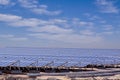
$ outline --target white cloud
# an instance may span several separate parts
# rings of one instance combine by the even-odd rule
[[[107,30],[106,31],[114,29],[113,28],[113,26],[111,25],[103,25],[103,30]]]
[[[46,5],[42,5],[41,3],[41,6],[37,0],[17,0],[19,3],[21,7],[28,9],[33,12],[37,14],[50,15],[59,15],[61,12],[61,10],[54,10],[52,11],[48,10],[48,6]],[[14,2],[11,0],[0,0],[0,5],[5,5],[5,6],[9,5],[13,5],[17,3],[18,2]]]
[[[57,15],[61,13],[61,11],[49,11],[46,9],[36,8],[32,10],[34,13],[40,14],[53,15]]]
[[[67,23],[67,21],[65,20],[59,19],[55,19],[45,20],[34,18],[22,18],[22,19],[17,21],[11,22],[8,24],[12,26],[23,27],[38,27],[39,26],[40,27],[48,25],[46,26],[50,25],[48,26],[53,25],[61,25],[65,27],[65,26]]]
[[[25,28],[26,32],[29,32],[29,35],[28,33],[25,35],[29,36],[28,35],[32,37],[33,38],[44,39],[49,41],[49,40],[61,42],[66,43],[81,44],[92,43],[96,42],[97,43],[102,42],[104,40],[103,35],[107,34],[111,34],[110,32],[106,31],[99,33],[95,33],[94,29],[92,30],[88,30],[87,27],[95,25],[94,24],[94,23],[85,21],[81,21],[78,19],[74,19],[74,23],[73,20],[72,18],[72,20],[62,19],[55,19],[45,20],[34,18],[24,18],[19,16],[7,14],[0,14],[1,18],[0,17],[0,21],[5,22],[12,27],[14,26],[15,27],[27,27]],[[17,37],[13,35],[1,35],[0,37],[3,38],[14,41],[24,41],[28,39],[25,37]],[[76,24],[76,27],[81,26],[85,26],[85,28],[83,29],[78,29],[78,27],[77,30],[76,30],[71,26]],[[66,25],[70,26],[72,27],[65,27]],[[106,25],[109,26],[111,25]]]
[[[46,26],[37,27],[29,28],[28,31],[37,32],[41,32],[52,33],[61,34],[72,33],[74,31],[72,29],[68,29],[60,28],[59,26],[53,25],[44,25]]]
[[[12,2],[12,0],[0,0],[0,5],[5,6],[12,6],[16,4],[15,2]]]
[[[16,15],[6,14],[0,14],[0,20],[1,22],[5,22],[9,25],[15,27],[39,27],[37,26],[41,27],[44,26],[48,25],[46,26],[51,25],[60,25],[64,27],[67,25],[67,20],[63,19],[54,19],[46,20],[34,18],[24,18]]]
[[[0,38],[11,38],[15,36],[13,35],[8,34],[4,35],[0,35]]]
[[[35,27],[39,25],[49,24],[48,23],[48,21],[43,20],[35,18],[24,18],[19,16],[8,14],[0,14],[0,20],[1,22],[5,22],[9,25],[16,27]]]
[[[0,5],[6,5],[10,4],[10,0],[0,0]]]
[[[98,16],[94,15],[95,16],[92,16],[88,19],[93,20],[98,20],[102,19]]]
[[[26,19],[22,18],[21,20],[15,21],[9,24],[10,25],[20,27],[32,27],[37,26],[41,24],[42,24],[46,23],[42,20],[33,18]]]
[[[25,41],[29,38],[21,37],[17,37],[13,35],[9,34],[2,34],[1,36],[0,34],[0,38],[3,38],[8,40],[17,41]]]
[[[57,15],[61,13],[61,11],[60,10],[54,11],[50,11],[46,8],[49,6],[45,5],[39,5],[37,0],[18,0],[20,3],[22,7],[29,9],[33,12],[37,14],[51,15]]]
[[[93,15],[89,13],[85,13],[83,14],[86,18],[87,16],[87,19],[92,20],[100,20],[102,18],[97,15]]]
[[[22,17],[14,15],[6,14],[0,14],[0,21],[8,22],[12,22],[17,21],[22,19]]]
[[[92,22],[88,22],[80,21],[79,24],[81,26],[87,26],[88,27],[93,26],[93,23]]]
[[[119,11],[119,10],[115,5],[114,7],[114,3],[112,1],[106,0],[96,0],[96,4],[100,9],[101,12],[106,13],[118,13]]]
[[[74,26],[81,27],[89,27],[90,28],[94,26],[94,23],[89,21],[83,21],[77,18],[74,18],[72,22]]]
[[[107,35],[111,35],[115,33],[112,31],[104,31],[106,32],[102,32],[98,35],[104,36]]]
[[[61,23],[59,24],[63,23],[66,23],[68,21],[64,19],[51,19],[50,22],[53,23]]]
[[[35,2],[33,2],[37,0],[18,0],[19,3],[20,1],[21,6],[25,8],[36,8],[37,6]]]
[[[69,43],[79,43],[77,44],[84,43],[88,43],[101,42],[102,41],[102,37],[96,36],[87,36],[75,34],[54,34],[40,33],[36,33],[32,34],[29,34],[29,36],[32,36],[37,38],[41,38],[49,40],[53,40],[58,41]]]
[[[10,38],[10,40],[15,41],[24,41],[28,40],[28,38],[20,37],[12,37],[14,38]]]
[[[79,32],[81,33],[79,34],[86,35],[95,35],[95,32],[88,30],[83,30]]]

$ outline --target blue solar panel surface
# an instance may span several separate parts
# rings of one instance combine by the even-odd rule
[[[63,66],[61,65],[65,64],[64,66],[70,67],[71,66],[84,66],[88,64],[118,64],[120,61],[120,56],[119,58],[120,54],[119,55],[120,51],[119,49],[114,50],[116,49],[87,49],[71,48],[0,48],[0,66],[7,66],[11,65],[24,66],[45,66],[49,64],[49,66],[57,67],[58,66]]]

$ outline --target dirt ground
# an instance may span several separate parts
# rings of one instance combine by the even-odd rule
[[[92,77],[80,78],[70,78],[66,76],[41,76],[33,77],[29,77],[26,75],[0,75],[0,80],[120,80],[120,73],[119,75],[109,76],[105,76],[99,77],[101,76],[96,77]]]

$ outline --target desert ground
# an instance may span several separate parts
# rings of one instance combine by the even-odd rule
[[[60,73],[40,73],[40,75],[38,76],[30,76],[27,74],[4,74],[0,75],[0,80],[120,80],[120,69],[118,68],[113,68],[115,69],[111,68],[113,69],[94,69],[97,71],[93,71],[79,72],[74,72]]]
[[[120,73],[119,75],[109,76],[103,76],[91,77],[77,78],[70,78],[67,76],[39,76],[35,78],[31,78],[26,75],[6,75],[8,76],[4,75],[0,75],[0,80],[120,80]]]

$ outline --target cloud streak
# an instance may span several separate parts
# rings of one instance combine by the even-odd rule
[[[22,17],[14,15],[6,14],[0,14],[0,21],[7,22],[12,22],[17,21],[22,19]]]
[[[96,0],[96,4],[102,13],[119,13],[119,9],[115,6],[113,2],[108,0]]]
[[[0,5],[6,5],[10,4],[10,0],[0,0]]]
[[[50,15],[57,15],[61,14],[61,10],[51,11],[50,12],[47,8],[49,7],[46,5],[39,5],[37,0],[18,0],[18,1],[21,5],[23,7],[28,9],[33,12],[37,14]]]
[[[74,44],[79,43],[77,44],[86,43],[84,44],[89,43],[93,43],[98,42],[98,43],[102,41],[102,37],[96,36],[88,36],[76,34],[54,34],[40,33],[36,33],[34,34],[29,34],[29,36],[32,36],[37,38],[41,38],[49,40],[53,40],[62,42],[71,43],[76,43]]]
[[[22,37],[17,37],[13,35],[9,34],[2,34],[1,33],[0,38],[8,39],[6,40],[18,41],[24,41],[28,40],[28,38]]]
[[[79,45],[77,44],[82,44],[84,45],[98,43],[96,44],[103,43],[104,41],[104,37],[107,35],[112,35],[114,34],[111,30],[112,25],[104,25],[104,26],[100,28],[102,29],[103,27],[104,31],[96,32],[95,29],[95,23],[88,21],[84,21],[77,19],[56,19],[58,18],[45,20],[38,18],[25,18],[20,16],[8,14],[0,14],[0,22],[2,22],[8,25],[9,25],[9,27],[23,28],[25,29],[24,36],[27,36],[25,37],[20,37],[13,35],[0,35],[0,38],[4,39],[18,42],[23,41],[27,41],[28,39],[32,40],[32,39],[40,41],[43,40],[48,41],[59,42],[63,44],[63,43],[70,44],[74,44]],[[93,31],[92,29],[88,29],[88,27],[93,27]],[[79,27],[81,28],[76,30],[75,28],[79,28]],[[81,29],[82,28],[84,29]]]
[[[46,26],[38,27],[29,28],[28,31],[37,32],[41,32],[45,33],[46,31],[46,33],[55,34],[62,34],[73,33],[73,30],[71,29],[60,28],[59,26],[53,25],[44,25]]]

